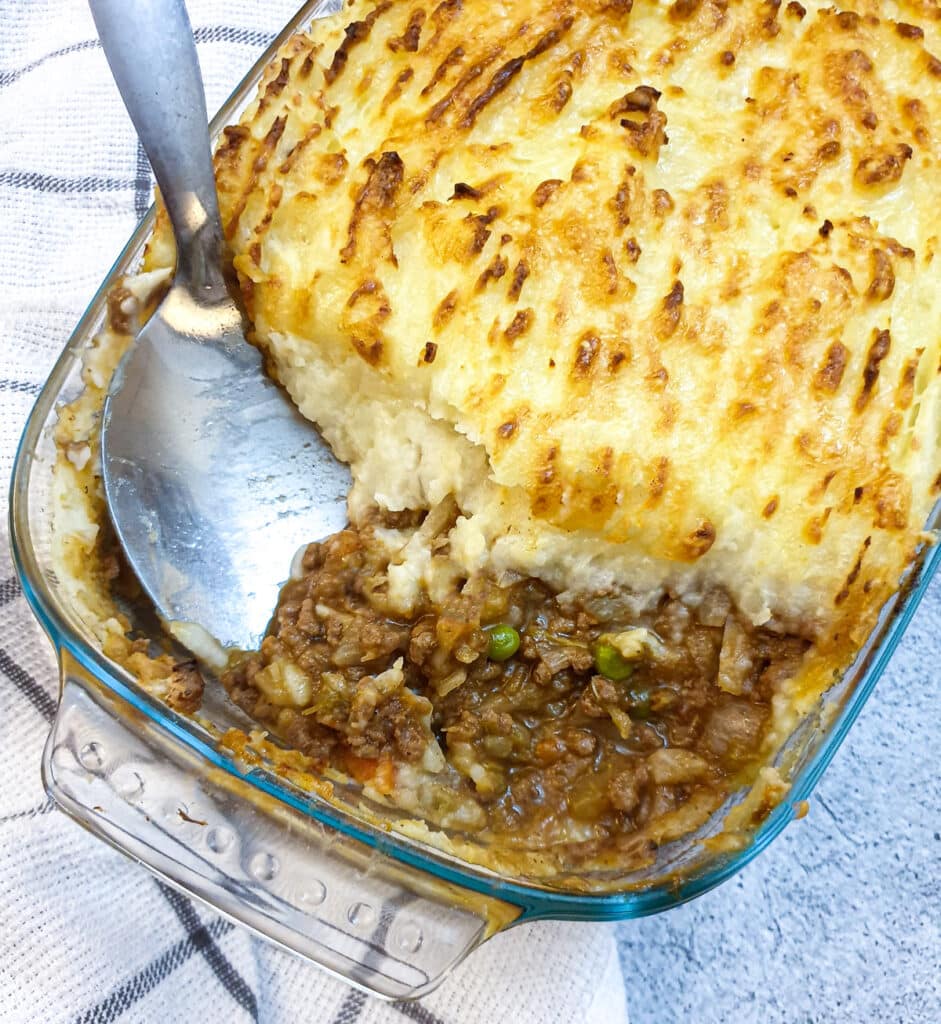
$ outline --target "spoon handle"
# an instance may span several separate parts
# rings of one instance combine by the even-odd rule
[[[140,140],[149,159],[170,218],[177,245],[177,280],[200,301],[210,303],[226,297],[222,270],[222,232],[211,157],[204,92],[193,35],[183,0],[88,0],[108,63]]]

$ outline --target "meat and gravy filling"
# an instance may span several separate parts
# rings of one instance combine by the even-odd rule
[[[529,849],[569,846],[571,856],[616,852],[621,865],[633,854],[641,860],[681,822],[686,831],[718,806],[730,790],[755,777],[774,693],[782,681],[794,673],[810,643],[799,636],[748,626],[721,592],[712,593],[694,610],[670,595],[639,616],[614,594],[581,601],[553,592],[544,582],[520,574],[466,576],[449,560],[447,532],[457,511],[452,501],[429,513],[379,514],[358,529],[349,528],[305,549],[296,577],[284,587],[271,627],[259,651],[243,656],[222,677],[235,704],[318,764],[333,766],[434,823]],[[396,557],[394,537],[422,530],[433,554],[432,581],[406,616],[389,601],[389,568]]]

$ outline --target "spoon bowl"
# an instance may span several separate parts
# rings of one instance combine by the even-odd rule
[[[90,0],[108,62],[152,166],[173,227],[178,253],[175,277],[169,291],[125,355],[111,383],[103,411],[101,443],[103,481],[112,524],[133,571],[176,637],[202,655],[210,650],[205,633],[223,647],[245,649],[259,645],[294,553],[303,545],[344,526],[349,474],[281,388],[265,374],[262,354],[245,339],[246,322],[223,276],[223,237],[216,196],[203,91],[191,29],[182,0]]]

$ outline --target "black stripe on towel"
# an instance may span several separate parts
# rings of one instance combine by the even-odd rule
[[[440,1018],[432,1013],[419,1003],[408,1001],[397,1001],[391,1005],[402,1015],[420,1024],[443,1024]]]
[[[14,576],[0,582],[0,607],[10,603],[19,597],[22,593],[19,580]]]
[[[0,648],[0,670],[47,721],[51,723],[55,715],[57,703],[29,673],[13,660],[5,649]]]
[[[220,982],[233,999],[241,1005],[251,1016],[254,1022],[258,1020],[258,1010],[256,997],[245,980],[215,942],[210,941],[200,951]],[[204,927],[190,901],[183,895],[164,883],[157,881],[158,887],[189,934],[194,936]]]
[[[36,69],[51,60],[71,54],[97,48],[101,45],[97,39],[92,39],[79,42],[46,54],[19,68],[4,71],[0,71],[0,87],[10,85],[21,77]]]
[[[99,175],[90,175],[78,177],[70,177],[42,174],[36,171],[0,171],[0,186],[4,186],[56,194],[94,194],[130,190],[135,186],[132,180]]]
[[[330,1024],[355,1024],[360,1015],[366,1000],[366,996],[363,992],[356,990],[351,990],[345,996]]]
[[[41,391],[42,385],[33,382],[0,378],[0,392],[9,392],[36,395]]]
[[[55,809],[56,805],[51,799],[47,799],[44,803],[23,811],[15,812],[0,817],[0,825],[19,820],[28,819],[32,819],[50,813]]]
[[[110,1024],[124,1014],[128,1009],[145,996],[209,943],[215,944],[215,940],[222,937],[234,928],[233,924],[216,917],[206,926],[201,928],[195,933],[189,934],[153,960],[135,975],[110,993],[105,999],[76,1018],[74,1024]]]
[[[269,45],[274,38],[274,33],[222,25],[198,26],[193,33],[196,43],[232,43],[261,48]]]
[[[232,43],[261,48],[268,45],[274,37],[273,33],[221,25],[197,27],[194,31],[194,37],[197,43]],[[72,54],[99,48],[101,44],[97,38],[81,41],[48,53],[18,68],[4,70],[0,70],[0,87],[11,85],[20,78],[52,60]]]

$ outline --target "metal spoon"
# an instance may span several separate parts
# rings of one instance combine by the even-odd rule
[[[155,174],[177,241],[178,259],[172,287],[121,362],[104,405],[101,440],[104,487],[113,524],[131,566],[162,617],[170,624],[195,623],[225,647],[249,648],[259,644],[297,548],[344,526],[349,475],[279,387],[265,375],[261,353],[246,341],[244,317],[228,292],[222,271],[223,237],[211,160],[205,101],[191,28],[182,0],[89,0],[110,68]],[[178,626],[171,630],[187,645],[202,652],[201,631]]]

